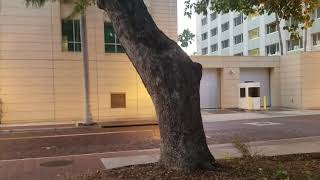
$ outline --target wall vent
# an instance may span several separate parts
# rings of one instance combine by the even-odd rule
[[[124,93],[111,93],[111,108],[126,108],[126,94]]]

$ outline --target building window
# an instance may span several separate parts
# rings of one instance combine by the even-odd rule
[[[233,55],[235,56],[243,56],[243,52],[239,53]]]
[[[260,49],[258,48],[254,49],[252,49],[248,51],[248,55],[251,56],[259,56],[260,54]]]
[[[313,45],[316,46],[320,45],[320,33],[317,33],[312,35],[313,41]]]
[[[218,44],[215,44],[211,45],[211,52],[215,52],[218,51]]]
[[[254,39],[259,38],[259,28],[254,28],[256,29],[253,29],[248,32],[249,36],[250,41],[251,40]]]
[[[218,29],[217,28],[213,28],[212,30],[211,28],[211,35],[212,37],[217,35],[218,31]]]
[[[248,90],[249,97],[254,97],[252,98],[259,97],[260,97],[260,88],[258,87],[252,87],[248,89],[249,91]]]
[[[227,22],[221,25],[222,31],[223,32],[229,30],[229,22]]]
[[[241,13],[238,17],[234,18],[234,25],[235,27],[243,23],[243,16]]]
[[[294,18],[290,17],[292,18],[289,18],[288,22],[287,20],[287,24],[288,26],[297,25],[295,26],[299,25],[299,21]]]
[[[267,46],[266,47],[266,53],[269,57],[269,55],[274,55],[278,54],[279,50],[279,43],[275,44],[274,44]]]
[[[320,18],[320,8],[317,8],[316,11],[316,18]]]
[[[303,40],[301,37],[300,39],[294,40],[288,40],[287,43],[288,51],[296,50],[304,48],[303,47]]]
[[[246,89],[244,88],[240,88],[240,96],[241,98],[245,98],[246,96]]]
[[[222,49],[228,48],[229,46],[229,39],[225,40],[221,42],[222,46]]]
[[[208,53],[208,48],[206,47],[202,49],[202,55],[207,55]]]
[[[206,32],[202,34],[201,37],[202,40],[206,40],[208,37],[208,36],[207,32]]]
[[[210,16],[211,21],[214,21],[217,17],[217,13],[213,12],[215,13],[211,13]]]
[[[202,26],[206,25],[207,23],[207,17],[205,17],[201,19],[201,22]]]
[[[105,48],[105,52],[108,53],[125,53],[125,51],[123,47],[120,43],[117,37],[113,27],[112,23],[106,22],[104,24],[104,28]]]
[[[234,37],[234,42],[235,46],[237,44],[239,44],[243,42],[243,34],[241,34]]]
[[[126,94],[124,93],[111,93],[111,108],[126,108]]]
[[[62,49],[63,51],[76,52],[80,52],[81,50],[81,45],[80,26],[80,21],[78,20],[62,20]]]
[[[267,25],[266,26],[266,33],[269,34],[270,34],[277,31],[277,26],[275,22],[271,23]]]

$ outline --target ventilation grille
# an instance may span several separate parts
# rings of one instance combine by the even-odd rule
[[[126,94],[124,93],[111,93],[111,108],[126,108]]]

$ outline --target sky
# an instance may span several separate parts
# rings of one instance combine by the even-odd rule
[[[185,9],[184,2],[186,0],[177,0],[178,12],[178,34],[182,33],[184,29],[190,29],[190,31],[194,34],[196,34],[196,19],[194,15],[193,15],[191,19],[185,16],[184,15],[184,7]],[[194,53],[195,51],[196,53],[196,37],[193,42],[189,47],[184,49],[189,55]]]

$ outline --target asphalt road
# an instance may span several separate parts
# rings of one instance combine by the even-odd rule
[[[106,152],[123,151],[158,148],[159,144],[158,131],[156,126],[145,126],[143,127],[107,128],[108,129],[94,128],[72,128],[53,130],[46,130],[34,132],[24,132],[9,134],[4,134],[0,135],[0,160],[20,159],[25,158],[47,157],[71,155]],[[283,139],[316,136],[320,136],[320,115],[312,115],[308,116],[301,116],[276,118],[245,120],[204,123],[206,135],[208,140],[208,144],[219,144],[230,143],[237,138],[243,141],[259,141]]]

